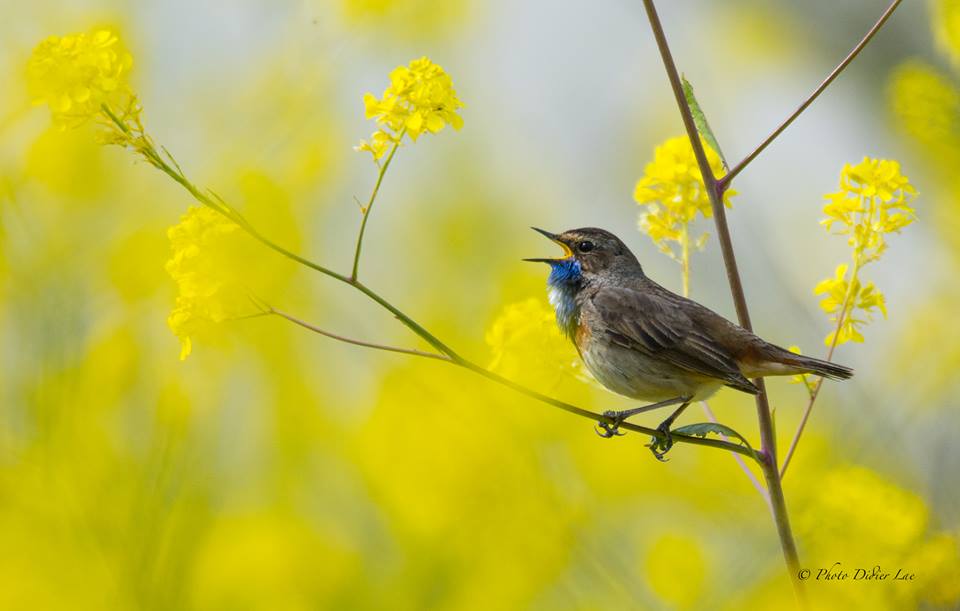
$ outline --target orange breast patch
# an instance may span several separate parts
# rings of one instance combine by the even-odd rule
[[[574,341],[577,347],[580,349],[584,348],[586,343],[590,340],[591,335],[589,327],[585,324],[581,318],[578,323],[574,336]]]

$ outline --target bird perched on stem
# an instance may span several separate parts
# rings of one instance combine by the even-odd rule
[[[605,387],[618,394],[652,403],[627,410],[604,413],[613,423],[600,423],[598,433],[607,438],[618,434],[619,424],[633,415],[668,406],[678,406],[657,428],[666,437],[662,452],[651,446],[659,459],[671,445],[670,426],[692,401],[705,399],[725,385],[752,395],[760,391],[748,378],[783,375],[813,374],[832,379],[849,379],[854,372],[849,368],[830,362],[799,355],[772,344],[696,302],[669,291],[647,277],[637,259],[618,237],[604,230],[595,228],[574,229],[558,234],[533,228],[565,249],[563,258],[524,260],[550,264],[551,272],[548,281],[549,296],[560,329],[574,344],[588,370]]]

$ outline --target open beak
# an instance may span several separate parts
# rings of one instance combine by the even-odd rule
[[[523,261],[532,262],[552,263],[566,259],[572,256],[573,254],[570,248],[562,241],[560,239],[558,235],[536,227],[531,227],[531,228],[562,247],[564,252],[564,257],[558,258],[529,258],[523,259]]]

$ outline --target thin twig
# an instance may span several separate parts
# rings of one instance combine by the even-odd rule
[[[758,492],[767,504],[772,511],[772,507],[768,493],[759,480],[750,469],[744,460],[738,455],[734,453],[733,457],[747,477],[753,486]],[[718,423],[717,419],[706,401],[700,401],[701,406],[705,414],[710,421],[714,423]],[[720,436],[724,441],[730,441],[727,436],[721,433]]]
[[[268,314],[276,315],[313,332],[338,341],[358,346],[379,350],[445,361],[451,361],[450,357],[446,355],[421,351],[419,350],[402,348],[355,339],[336,334],[322,329],[275,308],[270,308]]]
[[[809,391],[809,399],[799,424],[784,458],[780,471],[781,481],[784,476],[798,445],[824,382],[825,378],[821,377]],[[837,319],[837,325],[832,340],[825,357],[825,361],[831,361],[838,343],[839,335],[844,323],[845,318],[849,311],[852,298],[852,290],[848,289],[841,311]],[[853,278],[856,278],[857,269],[855,266]],[[851,289],[854,283],[850,282]]]
[[[602,423],[613,424],[612,419],[608,417],[553,398],[523,386],[463,358],[456,360],[444,354],[437,354],[373,343],[346,337],[324,330],[275,308],[267,306],[265,311],[256,315],[276,315],[311,331],[335,340],[368,348],[433,359],[461,367],[521,394],[571,413]],[[735,454],[757,459],[749,448],[741,444],[730,442],[725,436],[723,440],[708,439],[672,432],[672,441],[727,450]],[[619,423],[619,428],[660,438],[665,438],[664,432],[626,422]]]
[[[733,179],[782,133],[795,119],[809,107],[812,103],[842,72],[857,56],[883,26],[903,0],[893,0],[878,20],[859,42],[836,67],[804,101],[798,106],[796,110],[775,129],[768,137],[728,173],[718,181],[721,191],[725,190]]]
[[[467,360],[462,359],[458,362],[450,361],[453,363],[526,396],[574,414],[588,418],[600,423],[614,424],[612,419],[605,415],[595,413],[576,406],[553,398],[523,386]],[[727,450],[757,460],[759,459],[750,448],[741,444],[720,440],[681,434],[675,432],[671,434],[672,441]],[[665,434],[658,430],[626,422],[620,422],[618,428],[645,434],[661,439],[667,438]]]
[[[740,324],[743,328],[751,329],[750,318],[727,224],[722,196],[700,140],[692,114],[683,91],[682,84],[653,1],[642,0],[672,88],[707,191],[709,195],[729,284]],[[799,560],[780,481],[776,457],[776,442],[763,379],[753,381],[759,390],[756,402],[761,441],[761,468],[766,481],[772,511],[785,561],[799,601],[805,603],[805,593],[797,576],[800,568]]]
[[[449,346],[387,300],[358,280],[336,272],[326,267],[290,251],[269,239],[252,226],[239,212],[218,196],[216,201],[196,187],[182,172],[178,172],[161,159],[157,167],[185,189],[197,201],[221,213],[266,247],[293,261],[345,284],[360,292],[389,312],[416,335],[438,350],[439,354],[426,353],[354,340],[325,331],[289,316],[274,312],[289,321],[331,338],[366,347],[431,358],[459,366],[538,401],[598,422],[614,425],[613,419],[536,392],[486,369],[462,357]],[[722,449],[744,455],[756,460],[755,454],[748,448],[742,445],[721,440],[704,438],[674,433],[671,438],[676,442]],[[649,435],[662,439],[667,435],[657,430],[625,422],[619,424],[619,428]],[[122,121],[116,120],[119,126],[123,127]]]
[[[387,310],[403,324],[424,339],[440,352],[455,360],[461,358],[454,351],[404,313],[353,277],[346,276],[286,249],[265,236],[250,224],[241,213],[217,195],[217,201],[204,193],[186,177],[184,173],[173,168],[161,158],[157,154],[152,142],[145,138],[144,147],[141,153],[152,158],[155,166],[184,188],[200,203],[211,208],[235,223],[252,237],[270,249],[293,261],[353,287],[364,294]],[[128,128],[107,107],[103,106],[109,117],[120,129],[129,134]]]
[[[362,207],[362,219],[358,234],[357,240],[350,278],[353,281],[357,280],[359,263],[365,231],[371,210],[375,202],[384,177],[399,147],[406,130],[400,132],[399,137],[392,147],[385,161],[382,165],[377,164],[379,168],[376,181],[366,206]]]

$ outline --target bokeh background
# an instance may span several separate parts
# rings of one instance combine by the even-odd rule
[[[273,317],[224,323],[196,340],[186,362],[165,322],[177,290],[163,268],[170,251],[165,232],[193,202],[175,183],[124,151],[97,146],[92,125],[62,133],[28,100],[23,69],[33,47],[46,36],[114,25],[135,57],[133,79],[151,135],[172,151],[191,178],[228,198],[277,241],[341,270],[348,266],[359,215],[353,197],[366,198],[375,174],[368,157],[350,149],[372,129],[363,119],[362,94],[382,91],[392,68],[425,54],[448,70],[464,103],[465,128],[424,138],[397,154],[372,218],[361,275],[372,286],[467,355],[535,388],[600,411],[630,405],[586,380],[543,313],[545,270],[518,262],[521,257],[551,255],[552,247],[526,227],[602,226],[623,236],[655,279],[679,291],[680,269],[639,232],[632,191],[657,143],[683,132],[639,2],[427,0],[3,1],[0,13],[0,609],[620,609],[787,608],[793,600],[768,510],[730,455],[679,445],[664,465],[653,460],[639,435],[600,440],[586,421],[538,404],[451,367],[335,343]],[[889,316],[866,327],[866,343],[841,346],[836,358],[859,372],[851,382],[826,386],[784,485],[804,567],[874,567],[917,574],[913,583],[808,582],[817,608],[953,609],[960,600],[958,450],[960,202],[960,2],[908,2],[840,80],[738,179],[731,228],[756,329],[770,340],[820,355],[829,327],[811,288],[849,256],[845,242],[819,227],[824,194],[836,190],[841,167],[867,156],[897,159],[918,190],[918,219],[864,275],[887,293]],[[885,8],[880,0],[686,2],[661,2],[661,14],[675,53],[731,160],[744,155],[824,77]],[[344,287],[252,246],[236,265],[270,303],[327,329],[410,347],[418,345],[400,325]],[[693,297],[731,318],[734,314],[715,239],[693,261]],[[781,446],[790,439],[806,400],[803,388],[778,379],[770,384]],[[747,396],[725,390],[710,402],[719,419],[757,440],[753,403]],[[692,408],[684,422],[706,419]]]

